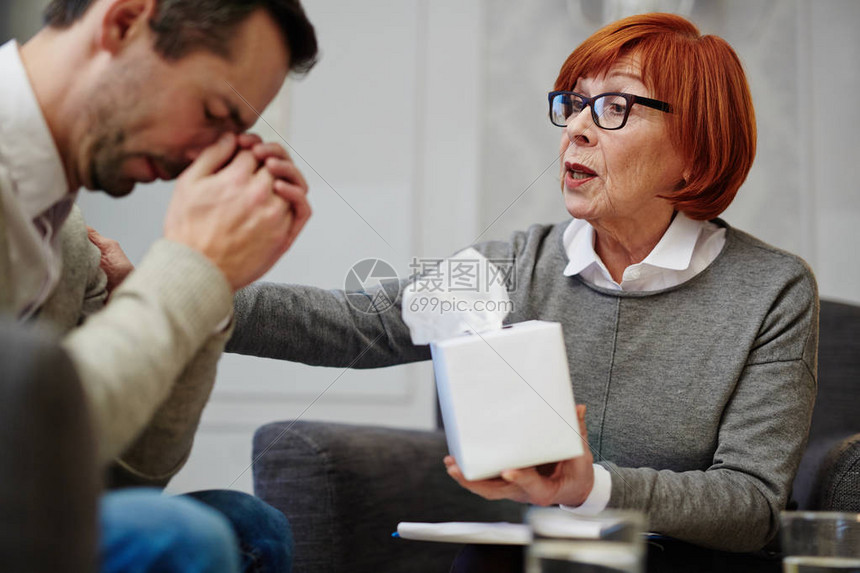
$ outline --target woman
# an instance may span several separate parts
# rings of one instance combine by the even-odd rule
[[[536,225],[504,242],[487,242],[473,247],[490,259],[514,259],[518,285],[509,293],[515,307],[506,322],[540,319],[562,322],[576,398],[587,407],[587,438],[593,455],[557,463],[551,474],[533,468],[510,470],[495,479],[467,482],[452,458],[445,459],[449,474],[466,488],[490,499],[506,498],[543,505],[558,504],[589,512],[607,507],[646,511],[651,530],[698,545],[730,551],[759,550],[773,537],[805,444],[815,392],[818,300],[814,277],[802,260],[763,243],[715,218],[730,204],[751,166],[755,152],[755,120],[746,78],[735,52],[721,38],[700,35],[694,25],[677,15],[651,14],[627,18],[597,31],[568,57],[549,96],[551,121],[561,128],[561,188],[567,212],[574,218],[553,226]],[[413,346],[398,307],[374,316],[354,311],[345,294],[306,287],[258,284],[237,295],[237,329],[228,351],[333,366],[376,367],[430,358],[427,347]]]

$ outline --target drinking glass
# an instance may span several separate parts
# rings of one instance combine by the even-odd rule
[[[581,516],[556,507],[534,507],[527,512],[526,520],[532,531],[533,539],[526,552],[526,573],[642,573],[644,569],[645,546],[644,542],[645,516],[640,512],[608,510],[594,516]]]
[[[800,511],[802,512],[781,512],[781,538],[784,573],[860,573],[860,514],[850,513]]]

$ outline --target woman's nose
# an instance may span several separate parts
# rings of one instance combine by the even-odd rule
[[[586,106],[577,114],[572,115],[568,118],[565,130],[571,143],[579,145],[592,145],[595,138],[591,134],[596,127],[593,120],[590,107]]]

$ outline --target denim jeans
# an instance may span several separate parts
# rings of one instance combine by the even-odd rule
[[[100,515],[101,535],[100,552],[102,573],[186,572],[191,573],[237,573],[241,571],[259,573],[287,573],[291,570],[292,536],[286,517],[254,496],[235,491],[215,490],[176,496],[163,495],[158,489],[136,488],[106,493],[101,500]]]
[[[287,573],[291,572],[294,549],[294,541],[288,520],[281,512],[258,498],[241,492],[229,490],[208,490],[190,493],[185,495],[215,509],[229,520],[238,538],[241,566],[240,570],[246,573]]]

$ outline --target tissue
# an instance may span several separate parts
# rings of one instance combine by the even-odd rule
[[[503,327],[503,321],[512,308],[506,284],[516,285],[516,278],[506,277],[497,266],[472,248],[460,252],[420,275],[405,288],[402,297],[402,316],[410,331],[413,344],[430,344],[438,394],[449,449],[468,480],[496,477],[503,469],[525,467],[572,458],[583,453],[561,325],[553,322],[531,321]]]
[[[451,257],[440,261],[431,273],[416,277],[404,290],[402,296],[402,318],[410,330],[413,344],[423,345],[453,337],[467,332],[480,333],[501,329],[510,308],[510,300],[500,270],[474,248],[467,248]]]

